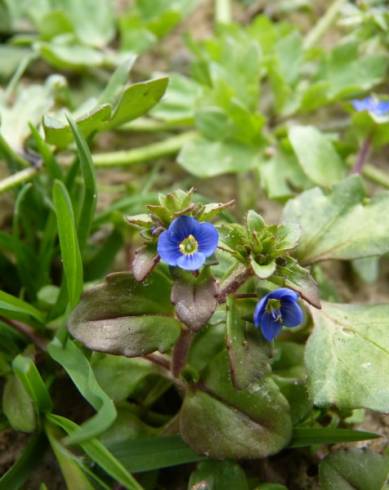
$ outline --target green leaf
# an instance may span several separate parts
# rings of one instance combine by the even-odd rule
[[[48,351],[51,357],[62,366],[73,381],[77,388],[85,399],[90,403],[98,413],[88,420],[79,428],[70,435],[67,439],[67,444],[79,444],[102,433],[112,424],[116,416],[116,410],[113,402],[102,389],[98,383],[91,367],[87,359],[79,348],[68,338],[64,346],[60,341],[59,338],[55,338],[48,346]]]
[[[374,433],[356,430],[338,428],[294,427],[291,441],[289,447],[295,448],[300,447],[308,447],[312,445],[321,444],[325,445],[361,441],[375,439],[380,437],[380,435]]]
[[[111,41],[115,35],[114,10],[109,0],[100,0],[97,2],[94,0],[84,0],[80,2],[77,0],[60,0],[60,5],[63,10],[69,17],[73,24],[77,35],[80,41],[88,45],[99,47],[103,47]]]
[[[201,461],[204,457],[195,452],[178,436],[165,436],[130,440],[112,445],[109,449],[125,467],[129,471],[135,473],[148,471]]]
[[[77,116],[76,121],[79,128],[84,136],[87,137],[95,131],[97,131],[103,128],[106,121],[111,117],[112,109],[109,104],[102,104],[93,108],[87,112]],[[49,115],[45,115],[43,119],[43,126],[44,128],[46,141],[61,148],[68,146],[72,140],[72,134],[70,128],[66,122]]]
[[[237,173],[244,172],[258,165],[259,155],[258,149],[254,147],[237,143],[217,141],[212,141],[199,137],[185,144],[180,153],[177,159],[178,163],[187,171],[191,174],[203,178],[208,178],[227,173]]]
[[[105,471],[117,482],[123,485],[127,490],[142,490],[142,488],[123,466],[99,440],[95,439],[91,439],[82,443],[81,442],[81,447],[89,457]],[[70,435],[81,428],[78,425],[70,420],[60,416],[52,414],[49,414],[47,417],[50,422],[56,425]]]
[[[54,101],[55,84],[53,82],[53,78],[49,78],[43,85],[31,85],[27,87],[21,87],[18,91],[12,106],[6,105],[4,98],[0,97],[1,122],[0,129],[0,133],[4,139],[12,149],[18,152],[22,152],[24,144],[30,133],[29,123],[36,125],[40,123],[42,116],[52,108]]]
[[[227,299],[226,339],[227,350],[229,359],[232,382],[237,389],[244,389],[256,382],[257,382],[270,373],[269,357],[270,352],[258,331],[251,326],[247,326],[246,322],[240,317],[238,307],[235,300],[230,296]]]
[[[53,202],[57,219],[57,223],[61,254],[66,282],[70,308],[72,308],[78,303],[83,287],[83,272],[81,256],[77,235],[75,219],[72,204],[69,195],[65,186],[61,181],[55,180],[53,187]]]
[[[153,117],[176,124],[181,123],[187,123],[193,121],[196,101],[202,92],[202,87],[191,79],[177,73],[172,73],[169,79],[169,84],[163,99],[152,109],[151,114]]]
[[[55,427],[48,423],[46,425],[46,433],[49,441],[58,463],[63,477],[66,483],[66,488],[69,490],[94,490],[94,487],[87,477],[87,469],[76,456],[71,453],[61,442],[61,434]]]
[[[289,441],[291,434],[291,422],[288,403],[282,395],[274,382],[268,377],[252,385],[246,390],[236,390],[230,381],[228,360],[226,352],[221,352],[210,363],[203,381],[188,391],[186,395],[179,415],[180,427],[180,432],[185,441],[196,451],[213,458],[250,459],[262,458],[280,451]]]
[[[162,77],[129,85],[122,89],[121,92],[108,103],[96,103],[95,99],[87,102],[73,116],[81,133],[86,138],[94,132],[112,129],[136,118],[144,114],[154,106],[160,99],[163,95],[166,89],[168,81],[167,77]],[[66,147],[72,140],[72,135],[70,127],[64,117],[60,115],[55,117],[49,116],[44,116],[43,123],[46,139],[48,143],[53,144],[61,148]],[[108,86],[106,90],[102,95],[104,99],[107,95]]]
[[[39,433],[32,436],[25,447],[15,463],[8,471],[1,476],[0,481],[0,490],[17,490],[23,487],[25,482],[33,471],[36,471],[46,451],[47,443],[43,433]]]
[[[333,259],[348,260],[372,256],[379,256],[389,251],[389,219],[387,219],[389,207],[389,193],[385,192],[376,195],[370,199],[366,198],[361,179],[357,176],[351,176],[335,186],[331,192],[327,195],[317,188],[305,192],[296,198],[288,202],[284,210],[283,220],[286,224],[295,223],[301,227],[301,237],[295,253],[300,261],[306,264],[324,260]]]
[[[289,131],[289,138],[295,152],[298,160],[304,172],[314,183],[325,187],[329,187],[338,182],[346,175],[346,168],[344,164],[331,143],[321,132],[312,126],[294,126]]]
[[[389,387],[385,377],[382,373],[386,373],[389,368],[389,345],[386,333],[389,326],[389,305],[353,305],[324,303],[321,310],[311,310],[315,326],[306,346],[305,360],[310,382],[310,390],[315,403],[320,406],[334,404],[342,408],[369,408],[373,410],[385,412],[389,412]]]
[[[97,354],[93,357],[92,365],[97,381],[110,398],[116,402],[124,401],[133,393],[142,381],[149,376],[160,374],[159,368],[147,360],[139,358],[128,358],[121,356],[105,355]]]
[[[2,401],[2,409],[10,424],[14,430],[25,432],[33,432],[36,427],[36,416],[34,406],[32,399],[20,380],[17,376],[10,375],[7,380],[4,387]]]
[[[49,412],[52,408],[52,401],[45,383],[42,378],[36,366],[31,358],[19,354],[14,360],[12,364],[15,373],[34,402],[39,412]]]
[[[323,490],[330,490],[334,489],[339,490],[384,490],[387,486],[386,484],[389,472],[389,455],[376,454],[369,450],[355,448],[348,451],[343,450],[330,454],[320,463],[319,470],[320,488]]]
[[[107,125],[107,129],[111,129],[117,127],[126,122],[128,122],[144,114],[158,102],[164,94],[168,84],[168,77],[161,77],[159,78],[143,82],[139,82],[128,86],[122,94],[112,114],[112,118]]]
[[[3,291],[0,291],[0,312],[5,315],[9,318],[29,318],[31,317],[41,323],[45,322],[44,321],[44,314],[40,311],[28,303],[22,300]]]
[[[276,269],[276,264],[275,260],[273,260],[266,264],[258,264],[252,256],[250,258],[250,265],[255,275],[260,279],[266,279],[273,275]]]
[[[379,53],[365,55],[361,55],[359,51],[359,46],[357,42],[349,42],[337,45],[330,53],[325,61],[322,72],[321,81],[328,82],[328,98],[333,99],[359,94],[362,91],[366,91],[370,89],[375,85],[381,82],[385,75],[388,65],[388,55]]]
[[[239,465],[233,462],[227,461],[205,461],[199,463],[195,471],[191,474],[188,487],[190,490],[194,490],[201,487],[201,484],[208,490],[216,490],[220,489],[227,490],[249,490],[249,486],[246,478],[245,473]]]
[[[297,160],[293,154],[287,153],[277,149],[275,155],[268,160],[261,162],[259,169],[262,185],[270,199],[284,200],[294,195],[295,189],[304,189],[310,186],[310,181],[303,172]]]
[[[143,355],[157,350],[164,352],[174,344],[180,333],[181,327],[178,321],[167,315],[172,314],[172,306],[170,302],[170,284],[165,277],[157,273],[152,274],[145,283],[139,283],[129,273],[118,273],[107,276],[105,283],[86,292],[78,306],[74,311],[69,321],[69,329],[72,335],[92,350],[135,357]]]
[[[90,151],[86,142],[73,119],[69,115],[68,119],[78,150],[78,156],[83,177],[84,190],[83,194],[83,198],[78,226],[78,239],[80,250],[83,250],[90,232],[96,208],[97,196],[97,187],[95,173],[92,159]]]

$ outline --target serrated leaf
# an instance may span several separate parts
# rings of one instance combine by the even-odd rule
[[[336,185],[328,195],[318,188],[307,191],[289,202],[284,209],[283,218],[284,223],[294,223],[299,225],[301,229],[301,236],[298,246],[295,251],[296,256],[303,264],[307,264],[330,259],[348,260],[372,256],[379,256],[389,251],[389,218],[389,192],[384,192],[377,194],[370,199],[366,198],[361,179],[356,176],[351,176]]]
[[[373,410],[385,412],[389,412],[389,388],[385,374],[389,369],[389,346],[387,332],[389,325],[389,305],[355,305],[323,303],[322,310],[311,310],[315,326],[306,346],[305,360],[309,378],[310,390],[315,403],[320,406],[334,404],[342,408],[369,408]]]

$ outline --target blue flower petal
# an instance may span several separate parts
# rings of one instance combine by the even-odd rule
[[[389,113],[389,101],[378,101],[376,105],[375,111],[374,111],[376,115],[381,116],[385,115],[385,114]]]
[[[265,313],[262,318],[261,325],[261,329],[262,333],[266,340],[271,341],[279,334],[282,328],[282,325],[278,322],[274,321],[272,314],[268,313]]]
[[[206,259],[205,255],[201,252],[197,252],[192,255],[181,255],[177,261],[177,265],[181,268],[185,270],[192,271],[198,270],[204,263]]]
[[[294,327],[299,325],[303,322],[304,318],[304,314],[302,309],[298,303],[294,301],[284,300],[281,304],[281,312],[283,324],[288,327]]]
[[[214,253],[217,248],[218,243],[219,235],[214,225],[210,223],[198,223],[195,232],[194,236],[198,242],[199,247],[199,251],[207,257],[209,257]]]
[[[355,99],[351,101],[352,104],[355,110],[359,112],[366,111],[373,111],[375,106],[375,102],[373,97],[369,96],[368,97],[361,99]]]
[[[274,299],[283,300],[296,301],[299,297],[298,293],[288,288],[279,288],[267,294],[268,299]]]
[[[264,315],[268,299],[268,295],[265,295],[257,304],[254,313],[254,323],[256,327],[259,327],[261,323],[263,315]]]
[[[178,260],[182,255],[179,249],[179,243],[172,239],[170,231],[166,230],[159,235],[157,249],[158,253],[163,261],[172,266],[176,266]]]
[[[195,236],[196,228],[197,230],[198,221],[192,217],[186,216],[180,216],[173,221],[170,225],[168,230],[171,234],[172,240],[177,240],[178,244],[180,243],[190,235]]]

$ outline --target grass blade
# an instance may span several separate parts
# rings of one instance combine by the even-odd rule
[[[109,474],[114,479],[123,485],[129,490],[141,490],[142,488],[139,484],[125,468],[98,439],[93,438],[80,444],[82,448],[89,457]],[[60,416],[52,414],[48,414],[47,418],[51,423],[55,424],[69,434],[70,434],[79,429],[78,425],[70,420]]]
[[[69,300],[69,307],[74,308],[78,302],[82,291],[83,283],[83,275],[82,264],[76,229],[74,214],[70,198],[67,190],[64,184],[60,180],[55,180],[53,187],[53,201],[57,219],[57,223],[61,253],[66,281],[67,289]]]
[[[69,115],[68,117],[68,121],[74,137],[77,146],[79,159],[84,183],[84,193],[78,226],[78,236],[80,249],[83,250],[87,240],[96,209],[97,193],[97,187],[94,167],[90,151],[86,142],[77,125]]]
[[[98,383],[89,362],[80,349],[74,343],[71,339],[67,339],[66,344],[61,344],[59,338],[55,338],[48,346],[48,351],[51,357],[63,367],[70,377],[84,398],[93,406],[97,413],[83,424],[66,439],[67,444],[80,444],[100,434],[110,427],[116,417],[117,413],[114,403],[102,389]]]
[[[331,428],[319,428],[299,427],[295,427],[293,431],[292,439],[288,447],[292,448],[309,446],[315,444],[330,444],[361,441],[373,439],[381,437],[379,434],[351,429]]]
[[[168,436],[166,437],[159,437],[130,440],[112,445],[109,450],[121,461],[127,470],[133,473],[148,471],[189,463],[200,461],[207,458],[196,453],[178,436]]]

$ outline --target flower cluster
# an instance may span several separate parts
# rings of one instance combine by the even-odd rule
[[[303,310],[298,303],[299,294],[287,288],[280,288],[265,295],[257,304],[254,313],[254,323],[256,327],[260,327],[263,335],[268,341],[272,341],[281,331],[282,327],[295,327],[302,323],[304,318]]]

